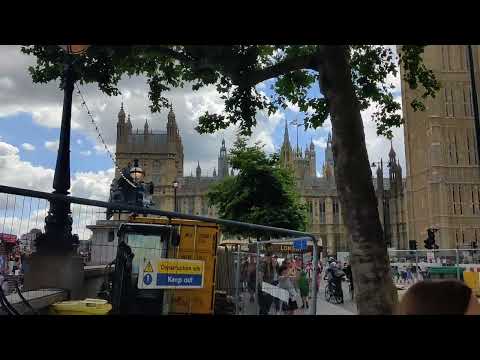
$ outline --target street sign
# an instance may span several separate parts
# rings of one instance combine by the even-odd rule
[[[297,240],[293,242],[293,245],[294,249],[299,250],[306,250],[307,246],[307,240],[305,239],[301,239],[303,240]]]
[[[204,261],[196,260],[175,259],[155,258],[145,258],[140,270],[137,284],[139,289],[198,289],[203,288],[204,282]]]

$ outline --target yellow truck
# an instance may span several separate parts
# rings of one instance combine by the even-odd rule
[[[119,240],[113,289],[113,303],[114,313],[183,314],[213,314],[215,302],[216,253],[219,234],[218,224],[189,220],[170,219],[159,217],[130,216],[127,222],[121,225],[118,232]],[[200,266],[186,269],[190,264],[200,264]],[[196,286],[180,285],[177,281]],[[130,258],[131,265],[127,262]],[[198,280],[198,284],[192,283]]]

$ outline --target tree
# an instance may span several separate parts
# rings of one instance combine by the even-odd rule
[[[256,124],[255,114],[260,110],[267,110],[270,114],[280,107],[286,108],[288,102],[295,104],[306,114],[305,121],[306,127],[318,128],[330,116],[332,127],[336,185],[342,205],[346,224],[352,237],[351,258],[353,277],[355,282],[357,307],[360,314],[391,314],[397,301],[397,293],[392,281],[386,245],[383,241],[381,224],[379,218],[360,111],[375,103],[377,110],[373,116],[379,135],[392,136],[391,128],[402,124],[403,118],[397,113],[401,107],[392,94],[393,85],[388,84],[387,77],[396,74],[398,63],[404,67],[404,77],[410,88],[419,90],[409,105],[415,110],[424,110],[424,99],[434,97],[440,86],[432,71],[426,68],[422,60],[424,46],[402,46],[398,60],[390,48],[376,45],[311,45],[273,46],[240,45],[236,46],[157,46],[91,47],[86,56],[78,59],[75,65],[78,80],[82,82],[97,82],[100,90],[109,95],[118,94],[117,84],[122,75],[145,74],[150,87],[149,96],[153,113],[169,105],[164,95],[168,89],[191,83],[193,91],[207,85],[215,85],[225,102],[223,114],[205,114],[200,117],[197,130],[202,133],[213,132],[237,123],[243,135],[249,135]],[[65,56],[57,46],[23,46],[23,52],[37,56],[37,65],[29,68],[34,82],[46,82],[63,77],[61,62]],[[255,85],[274,78],[274,96],[270,99],[258,92]],[[310,98],[307,90],[317,82],[322,96]]]
[[[232,168],[239,172],[235,177],[228,177],[212,187],[207,195],[210,205],[216,206],[220,217],[226,219],[304,231],[306,223],[306,208],[300,201],[293,175],[290,170],[281,167],[277,153],[269,156],[263,150],[263,146],[259,143],[248,147],[245,138],[239,137],[230,152],[229,160]],[[261,236],[262,232],[254,231],[232,226],[223,229],[228,233],[249,236]]]

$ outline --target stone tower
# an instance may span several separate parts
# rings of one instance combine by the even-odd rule
[[[423,241],[427,236],[426,229],[433,226],[439,229],[436,235],[436,241],[440,248],[451,248],[467,246],[480,237],[480,177],[477,147],[473,117],[473,109],[467,45],[432,45],[425,48],[423,58],[427,68],[432,69],[441,84],[441,88],[434,99],[427,99],[425,112],[414,112],[410,105],[412,97],[420,95],[418,90],[411,90],[402,79],[402,105],[405,122],[404,129],[405,139],[407,187],[407,209],[408,240],[416,240],[420,248],[423,248]],[[474,55],[474,68],[476,75],[476,83],[479,84],[479,46],[472,46]],[[401,77],[403,80],[404,72],[401,67]]]
[[[196,178],[199,179],[201,178],[201,168],[199,162],[199,160],[197,165],[196,172]]]
[[[134,159],[138,159],[140,165],[145,172],[145,181],[154,183],[155,191],[153,197],[153,201],[160,209],[173,210],[173,190],[172,185],[173,181],[183,176],[183,147],[172,107],[168,115],[167,131],[153,131],[150,124],[145,120],[142,132],[137,129],[134,133],[130,114],[125,122],[126,116],[123,104],[118,114],[116,144],[116,157],[118,166],[121,168],[127,167],[129,163],[133,164]],[[116,170],[115,177],[119,176],[118,170]]]
[[[289,140],[288,125],[287,120],[285,120],[284,140],[283,141],[281,148],[280,155],[280,160],[281,164],[285,167],[293,168],[294,153]]]
[[[334,181],[334,163],[332,147],[332,141],[331,134],[329,133],[327,141],[327,145],[325,151],[324,171],[322,172],[324,172],[323,176],[329,181]]]
[[[223,138],[218,159],[218,177],[220,178],[224,178],[228,176],[228,172],[229,166],[228,161],[227,150],[225,145],[225,141]]]

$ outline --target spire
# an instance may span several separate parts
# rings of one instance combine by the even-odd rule
[[[217,177],[216,168],[214,168],[213,173],[213,177]]]
[[[171,122],[175,122],[175,115],[173,111],[173,106],[171,103],[170,108],[170,110],[168,114],[168,120],[169,124]]]
[[[313,152],[315,150],[315,146],[313,142],[313,138],[311,136],[310,151]]]
[[[198,178],[202,177],[201,176],[201,169],[199,163],[199,161],[197,161],[196,176]]]
[[[144,127],[144,133],[147,134],[148,134],[148,131],[149,127],[147,119],[146,119]]]
[[[285,119],[285,126],[284,135],[284,139],[283,143],[289,145],[289,139],[288,126],[287,119]]]
[[[328,135],[327,143],[330,143],[331,145],[332,139],[330,131]]]
[[[130,115],[129,113],[128,118],[127,124],[131,127],[132,127],[131,118],[130,120]]]
[[[379,167],[378,165],[377,172],[377,178],[380,178],[380,176],[383,180],[383,161],[381,158],[380,165]]]
[[[121,108],[118,114],[119,123],[120,122],[124,122],[125,120],[125,114],[123,106],[123,101],[121,104]]]
[[[391,148],[389,153],[389,157],[392,159],[395,159],[396,155],[396,154],[393,148],[393,142],[391,138],[390,140],[391,144]]]

